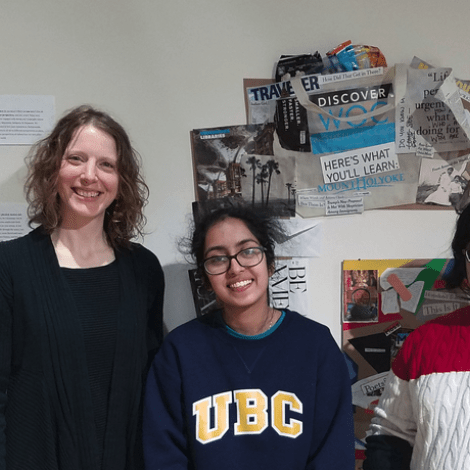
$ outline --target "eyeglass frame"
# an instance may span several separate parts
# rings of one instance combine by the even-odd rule
[[[463,252],[466,259],[466,261],[470,263],[470,255],[469,253],[470,249],[463,249]]]
[[[221,255],[209,257],[203,260],[201,264],[202,268],[203,268],[205,273],[212,276],[223,274],[227,272],[231,267],[232,261],[234,258],[241,268],[249,268],[257,266],[262,262],[265,257],[266,248],[259,246],[254,246],[252,247],[248,247],[241,250],[234,255]],[[261,251],[261,256],[260,260],[256,264],[248,266],[243,266],[237,258],[239,254],[250,249],[257,249]],[[206,267],[205,264],[208,260],[215,258],[219,258],[224,256],[228,261],[227,269],[219,273],[209,273]]]

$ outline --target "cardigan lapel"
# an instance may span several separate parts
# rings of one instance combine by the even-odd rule
[[[120,288],[120,304],[118,312],[118,333],[117,337],[108,413],[108,419],[105,438],[105,451],[103,457],[103,470],[114,470],[121,469],[122,462],[132,460],[134,448],[127,448],[126,443],[133,443],[136,436],[120,434],[117,430],[123,430],[128,433],[136,430],[135,424],[138,420],[142,389],[142,370],[146,357],[145,337],[146,333],[146,319],[147,311],[143,302],[145,295],[141,292],[145,284],[137,281],[143,275],[139,270],[143,266],[136,266],[131,251],[123,250],[116,254],[118,264]]]
[[[144,275],[139,270],[143,266],[136,266],[131,252],[122,249],[116,256],[118,264],[120,288],[120,306],[118,312],[118,331],[109,403],[107,427],[105,438],[105,451],[103,457],[103,470],[121,470],[124,462],[132,460],[134,448],[127,448],[126,443],[133,443],[136,435],[122,435],[116,430],[123,430],[129,432],[136,429],[136,425],[129,425],[130,421],[135,424],[139,417],[139,408],[142,390],[142,369],[145,364],[146,354],[145,340],[146,336],[146,316],[147,312],[143,301],[146,297],[142,292],[145,283],[136,281]]]
[[[38,302],[37,309],[45,328],[48,343],[43,346],[43,366],[48,388],[55,396],[55,412],[57,420],[60,455],[67,455],[67,463],[63,465],[59,464],[59,468],[71,468],[91,470],[97,469],[97,457],[98,453],[91,395],[89,383],[83,334],[72,294],[61,271],[50,237],[39,228],[32,233],[33,242],[30,248],[30,257],[32,264],[30,273]]]

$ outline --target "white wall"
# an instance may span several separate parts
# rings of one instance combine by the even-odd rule
[[[378,46],[391,64],[410,61],[415,55],[438,66],[453,66],[457,78],[470,79],[467,2],[463,0],[397,0],[329,1],[227,0],[78,0],[2,0],[0,7],[0,94],[42,94],[55,96],[57,117],[73,106],[84,103],[93,104],[113,114],[129,132],[136,148],[143,155],[146,178],[152,192],[147,211],[149,233],[144,243],[160,257],[166,276],[165,323],[169,329],[194,316],[186,266],[175,245],[175,238],[185,234],[187,218],[194,198],[189,133],[192,128],[245,124],[242,78],[269,78],[280,54],[326,51],[345,40]],[[313,281],[311,287],[313,309],[308,315],[330,326],[336,339],[340,341],[340,295],[341,261],[345,259],[446,257],[455,219],[453,211],[411,211],[379,210],[356,216],[322,219],[325,237],[322,257],[312,260]],[[0,147],[0,202],[22,202],[23,159],[28,147]]]

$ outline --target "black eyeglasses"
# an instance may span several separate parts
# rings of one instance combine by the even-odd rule
[[[204,260],[203,265],[205,272],[210,275],[216,275],[226,273],[230,268],[232,259],[235,259],[240,266],[247,268],[256,266],[262,262],[264,256],[265,248],[261,247],[251,247],[242,250],[233,256],[226,255],[222,255],[210,257]]]

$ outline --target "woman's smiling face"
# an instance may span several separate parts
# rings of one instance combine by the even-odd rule
[[[261,263],[255,266],[247,268],[242,267],[235,259],[231,260],[230,266],[227,272],[215,275],[208,275],[209,281],[213,290],[224,309],[235,309],[266,308],[268,300],[267,292],[269,280],[269,274],[265,256]],[[260,243],[242,220],[234,218],[227,218],[214,224],[207,232],[204,248],[204,259],[214,256],[232,256],[247,248],[260,246]]]
[[[61,210],[63,221],[67,223],[74,222],[78,223],[97,218],[104,219],[105,210],[117,198],[119,186],[118,159],[115,141],[109,134],[88,124],[78,129],[74,135],[63,156],[58,178],[58,191],[60,198]]]

